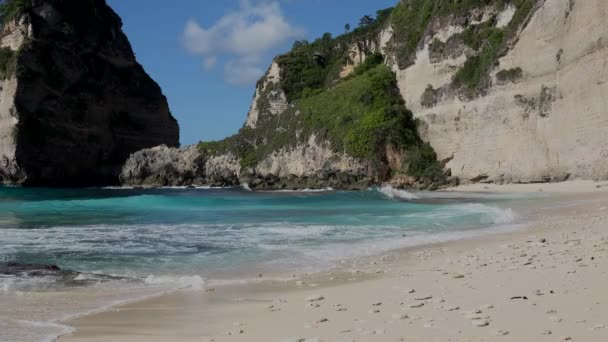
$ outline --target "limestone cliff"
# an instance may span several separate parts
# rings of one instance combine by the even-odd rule
[[[223,156],[233,162],[223,176],[210,181],[203,168],[198,168],[202,176],[184,183],[236,184],[246,182],[259,189],[316,187],[357,188],[388,181],[397,186],[434,187],[444,182],[545,182],[571,178],[608,179],[608,105],[608,27],[606,23],[608,4],[602,0],[493,0],[456,2],[445,0],[401,0],[395,8],[378,11],[377,19],[334,39],[329,33],[313,42],[296,42],[292,51],[275,59],[265,76],[257,84],[254,99],[244,127],[238,134],[221,142],[201,143],[195,153],[203,160]],[[130,184],[146,184],[135,166],[123,170],[123,182]],[[378,62],[394,71],[394,80],[377,87],[375,81],[378,75],[384,75]],[[416,120],[414,126],[400,103],[404,101]],[[391,99],[376,105],[376,96]],[[403,127],[397,132],[387,128],[393,126]],[[175,182],[169,179],[160,184],[169,185]],[[185,151],[175,150],[174,154],[184,155]],[[153,167],[146,171],[158,175]]]
[[[443,93],[428,107],[422,101],[428,84],[434,89],[447,89],[457,70],[467,61],[467,49],[461,49],[453,55],[433,60],[430,48],[435,37],[445,43],[453,35],[464,30],[467,26],[454,23],[435,27],[420,46],[414,64],[404,69],[395,66],[401,92],[409,107],[424,124],[420,133],[436,150],[440,159],[447,159],[452,174],[466,181],[511,182],[532,182],[557,181],[570,178],[608,179],[608,2],[601,0],[547,0],[535,2],[535,8],[526,26],[522,28],[490,73],[491,81],[484,93],[471,99],[453,94]],[[499,12],[499,24],[512,19],[514,12],[511,6]],[[500,71],[517,70],[521,74],[511,80],[500,80]]]
[[[121,28],[121,18],[102,0],[63,1],[59,0],[7,1],[14,8],[11,17],[6,18],[0,33],[0,79],[0,182],[32,185],[100,185],[117,183],[121,167],[130,154],[138,150],[163,144],[179,146],[179,131],[177,123],[170,113],[167,102],[158,85],[151,79],[137,62],[131,47]]]

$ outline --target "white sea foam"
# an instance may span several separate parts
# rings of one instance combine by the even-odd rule
[[[459,204],[450,206],[451,210],[446,213],[448,215],[452,214],[454,216],[477,215],[481,215],[480,223],[484,225],[499,224],[507,224],[515,222],[519,216],[510,208],[503,208],[477,203],[466,203],[464,204]]]
[[[15,281],[13,277],[0,277],[0,283],[2,290],[2,292],[6,294],[6,293],[10,292]]]
[[[146,190],[155,189],[181,190],[188,189],[197,189],[201,190],[218,189],[228,189],[235,188],[230,186],[226,187],[217,187],[205,185],[193,185],[191,186],[172,186],[150,187],[142,187],[142,189],[148,189]],[[132,186],[107,186],[100,189],[111,190],[133,190],[136,188]],[[90,189],[96,189],[95,187]]]
[[[394,199],[403,199],[410,200],[417,199],[420,198],[416,195],[412,193],[408,192],[404,190],[396,189],[389,185],[384,185],[380,188],[377,188],[377,190],[389,198]]]
[[[157,285],[166,285],[172,287],[181,289],[202,290],[205,285],[205,280],[201,277],[197,275],[191,276],[159,276],[151,275],[146,277],[144,281],[146,284]]]
[[[314,248],[302,249],[298,251],[300,254],[300,267],[305,260],[310,268],[302,268],[306,271],[313,272],[323,268],[331,268],[337,262],[343,260],[376,255],[393,250],[410,247],[426,245],[437,243],[467,239],[486,235],[509,232],[520,229],[525,225],[511,224],[490,227],[489,228],[473,230],[436,233],[409,232],[400,238],[380,239],[360,242],[356,244],[346,243],[337,243],[325,246],[321,249]]]
[[[37,341],[44,342],[52,342],[56,341],[58,337],[72,333],[75,330],[71,327],[57,323],[49,322],[26,320],[13,320],[0,318],[0,341],[23,342]]]
[[[331,187],[326,187],[328,188],[314,189],[310,188],[298,189],[289,189],[275,190],[263,191],[261,192],[282,193],[311,193],[324,192],[328,192],[335,191],[335,189]]]

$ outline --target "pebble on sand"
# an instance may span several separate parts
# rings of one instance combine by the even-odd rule
[[[484,327],[489,325],[489,322],[487,320],[481,319],[477,319],[472,321],[472,325],[478,327]]]
[[[312,296],[308,296],[305,300],[306,302],[310,302],[321,301],[325,299],[326,298],[322,295],[310,295]]]

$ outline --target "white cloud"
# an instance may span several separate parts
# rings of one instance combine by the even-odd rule
[[[183,35],[183,41],[186,49],[192,53],[203,57],[205,69],[211,69],[216,65],[218,56],[226,56],[228,60],[224,66],[225,78],[228,83],[241,85],[253,83],[264,73],[264,58],[282,44],[291,39],[299,38],[303,35],[303,31],[288,22],[281,11],[280,4],[276,1],[253,3],[249,0],[242,0],[238,10],[226,14],[209,27],[205,28],[192,19],[187,21]]]
[[[217,63],[217,57],[213,56],[209,56],[211,57],[206,57],[203,62],[203,65],[206,70],[209,70],[214,68]]]
[[[246,59],[239,59],[233,60],[227,62],[224,67],[224,80],[230,84],[237,85],[247,85],[255,83],[260,77],[264,74],[265,70],[260,63],[249,61]]]

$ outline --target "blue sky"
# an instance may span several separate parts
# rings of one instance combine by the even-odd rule
[[[108,0],[109,5],[122,17],[125,31],[136,53],[138,60],[152,77],[159,83],[168,99],[173,114],[180,122],[181,144],[192,144],[202,140],[216,140],[236,133],[245,120],[254,91],[255,80],[266,70],[275,55],[288,50],[295,39],[313,39],[328,31],[335,35],[343,32],[345,23],[350,23],[354,27],[362,15],[395,5],[398,0],[226,0],[218,1],[190,0],[169,1],[165,0]]]

